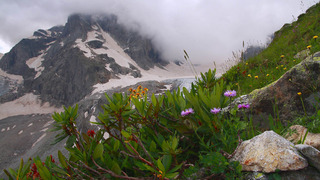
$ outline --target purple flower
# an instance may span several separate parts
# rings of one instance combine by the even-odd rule
[[[224,94],[224,96],[228,97],[232,97],[236,96],[236,91],[234,90],[227,90]]]
[[[249,106],[251,105],[247,104],[243,106],[245,109],[249,109],[251,107]]]
[[[182,117],[189,115],[189,114],[193,114],[194,112],[195,111],[191,108],[187,109],[181,112],[181,116],[184,116]]]
[[[220,108],[214,108],[209,111],[214,114],[218,114],[221,110]]]
[[[246,109],[250,108],[250,105],[248,104],[240,104],[239,103],[238,108],[240,109],[244,108],[242,109]]]

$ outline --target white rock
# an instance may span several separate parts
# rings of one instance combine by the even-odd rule
[[[278,169],[282,171],[297,170],[302,169],[308,166],[307,160],[302,157],[298,151],[294,148],[294,144],[272,131],[267,131],[249,140],[243,142],[237,150],[231,161],[239,161],[243,168],[243,171],[258,171],[267,173],[274,172]]]

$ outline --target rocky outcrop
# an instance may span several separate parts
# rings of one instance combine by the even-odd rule
[[[280,120],[285,126],[287,121],[289,121],[300,115],[304,115],[304,110],[302,102],[303,101],[305,108],[307,114],[313,114],[315,111],[314,105],[315,105],[319,97],[320,83],[318,83],[320,80],[320,53],[316,53],[313,57],[310,56],[285,73],[280,79],[269,85],[263,88],[255,90],[251,93],[243,97],[243,101],[250,104],[250,111],[253,116],[253,123],[256,125],[266,129],[269,127],[269,115],[276,117],[279,113],[279,119],[273,119],[276,120]],[[274,111],[275,106],[278,110],[278,112]],[[296,93],[301,92],[301,97]]]
[[[288,141],[279,135],[272,131],[265,131],[265,132],[249,140],[243,142],[236,151],[234,155],[231,160],[234,161],[239,161],[242,166],[243,171],[258,171],[267,173],[274,172],[277,170],[284,171],[300,170],[307,167],[308,163],[300,154],[294,147],[294,144]]]

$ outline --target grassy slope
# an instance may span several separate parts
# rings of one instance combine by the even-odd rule
[[[302,58],[293,58],[297,53],[307,49],[308,44],[312,46],[308,54],[320,51],[320,2],[305,11],[307,12],[299,16],[297,21],[290,24],[285,24],[279,31],[275,32],[273,41],[266,49],[256,56],[249,59],[245,62],[240,62],[228,70],[222,77],[228,81],[234,90],[238,90],[239,94],[246,94],[255,89],[263,87],[278,79],[288,70],[295,65],[301,62]],[[317,39],[313,39],[314,36],[319,36]],[[280,55],[284,55],[283,59]]]

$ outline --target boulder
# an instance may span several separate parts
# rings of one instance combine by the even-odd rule
[[[294,144],[301,143],[300,140],[303,140],[308,129],[300,125],[294,125],[290,127],[291,131],[291,132],[286,135],[286,139],[294,143]],[[303,144],[309,145],[312,146],[317,149],[320,150],[320,134],[317,134],[308,132],[308,133]]]
[[[242,166],[243,171],[258,171],[267,173],[274,172],[277,170],[284,171],[299,170],[304,168],[308,166],[307,160],[302,157],[298,151],[294,148],[294,144],[272,131],[265,131],[265,132],[249,140],[243,142],[236,151],[234,155],[231,159],[233,161],[239,161]]]
[[[307,159],[310,165],[311,165],[317,169],[320,170],[320,151],[313,147],[309,145],[301,144],[299,144],[295,146],[298,151],[304,155]]]

